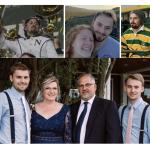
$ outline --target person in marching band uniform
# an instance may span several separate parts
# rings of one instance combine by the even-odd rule
[[[9,40],[5,38],[1,27],[0,31],[1,35],[0,36],[0,48],[3,49],[8,49],[12,51],[13,52],[15,52],[17,57],[19,57],[24,53],[29,53],[33,55],[38,58],[57,58],[58,56],[53,43],[50,38],[45,37],[41,35],[40,34],[39,29],[40,31],[40,21],[38,17],[33,17],[26,19],[24,25],[24,32],[25,36],[19,36],[14,40]]]

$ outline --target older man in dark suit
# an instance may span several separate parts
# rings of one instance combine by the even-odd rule
[[[117,108],[114,102],[100,98],[99,98],[95,95],[96,89],[95,79],[91,74],[87,73],[85,73],[80,76],[77,82],[79,91],[80,93],[81,101],[80,101],[76,103],[71,106],[73,137],[73,142],[76,143],[121,143],[122,141],[121,131],[120,126],[118,113]]]

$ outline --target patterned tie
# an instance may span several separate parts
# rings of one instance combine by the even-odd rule
[[[126,141],[124,142],[128,143],[131,143],[131,137],[132,125],[133,115],[134,109],[132,105],[129,111],[128,120],[128,122],[126,134]]]
[[[23,95],[22,98],[21,97],[23,105],[25,114],[26,127],[27,131],[27,142],[29,145],[30,141],[30,124],[29,117],[27,109],[27,104],[25,103],[27,103],[25,98]]]
[[[76,136],[76,143],[80,143],[80,135],[81,129],[83,122],[85,116],[87,111],[87,106],[88,102],[84,102],[84,108],[81,114],[80,115],[80,116],[76,125],[76,134],[75,132]]]

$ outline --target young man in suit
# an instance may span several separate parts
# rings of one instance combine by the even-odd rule
[[[121,132],[118,113],[116,105],[111,101],[100,98],[99,98],[95,95],[96,91],[96,86],[95,79],[91,74],[87,73],[85,73],[80,76],[77,82],[80,95],[81,101],[80,101],[76,103],[71,106],[72,121],[73,137],[73,142],[76,143],[121,143],[122,141]]]

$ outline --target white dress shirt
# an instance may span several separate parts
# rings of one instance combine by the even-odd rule
[[[90,100],[86,101],[85,101],[81,99],[80,107],[79,108],[76,122],[77,124],[80,115],[84,108],[84,102],[88,102],[87,108],[87,112],[84,119],[81,129],[80,138],[80,143],[84,143],[85,138],[86,128],[87,123],[90,111],[95,97],[95,94]]]

